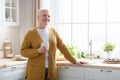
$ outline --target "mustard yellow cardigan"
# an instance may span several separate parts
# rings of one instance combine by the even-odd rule
[[[44,41],[43,40],[37,31],[37,28],[33,28],[29,30],[25,36],[25,37],[21,46],[21,55],[28,58],[28,60],[26,70],[26,74],[27,80],[44,80],[45,68],[45,53],[39,54],[38,53],[37,49],[42,45],[40,44]],[[75,58],[71,56],[70,52],[65,45],[57,32],[54,28],[50,27],[49,28],[49,33],[50,31],[49,38],[49,63],[48,74],[48,78],[51,80],[57,80],[57,75],[56,60],[55,55],[56,57],[56,52],[57,48],[63,53],[65,58],[71,62],[74,63],[76,62],[76,59]]]

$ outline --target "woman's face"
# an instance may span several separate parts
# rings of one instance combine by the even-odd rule
[[[39,25],[41,28],[45,28],[48,24],[50,21],[50,14],[48,10],[44,10],[40,12],[39,11],[38,20]]]

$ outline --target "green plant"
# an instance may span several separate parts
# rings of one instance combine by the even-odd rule
[[[58,50],[58,55],[61,56],[63,56],[63,54],[59,51]]]
[[[72,56],[75,56],[77,58],[86,58],[86,54],[84,52],[80,52],[77,47],[78,46],[72,45],[67,44],[67,47],[70,51]],[[60,51],[58,52],[59,56],[63,56],[63,55]]]
[[[116,46],[113,44],[109,42],[106,42],[103,48],[104,52],[110,53],[110,52],[114,50]]]
[[[77,47],[75,45],[71,45],[67,44],[67,47],[70,51],[72,56],[76,56],[75,55],[77,51]],[[63,55],[60,51],[58,52],[59,56],[62,56]]]
[[[77,58],[86,58],[86,54],[83,52],[77,52]]]
[[[67,45],[67,46],[70,51],[72,56],[75,56],[75,54],[77,51],[77,47],[74,45]]]

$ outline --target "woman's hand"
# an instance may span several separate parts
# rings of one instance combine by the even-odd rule
[[[39,55],[40,54],[45,52],[49,50],[49,43],[47,42],[42,42],[40,48],[38,50]]]
[[[44,46],[41,46],[38,50],[39,55],[40,54],[45,52],[49,50]]]
[[[83,61],[77,61],[76,64],[87,64],[89,62]]]

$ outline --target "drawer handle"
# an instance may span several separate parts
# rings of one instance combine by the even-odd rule
[[[103,70],[99,70],[102,72],[103,72]]]
[[[112,72],[112,70],[107,70],[107,72]]]
[[[11,70],[15,70],[17,68],[15,67],[11,67]]]
[[[65,69],[69,69],[69,67],[65,67]]]

